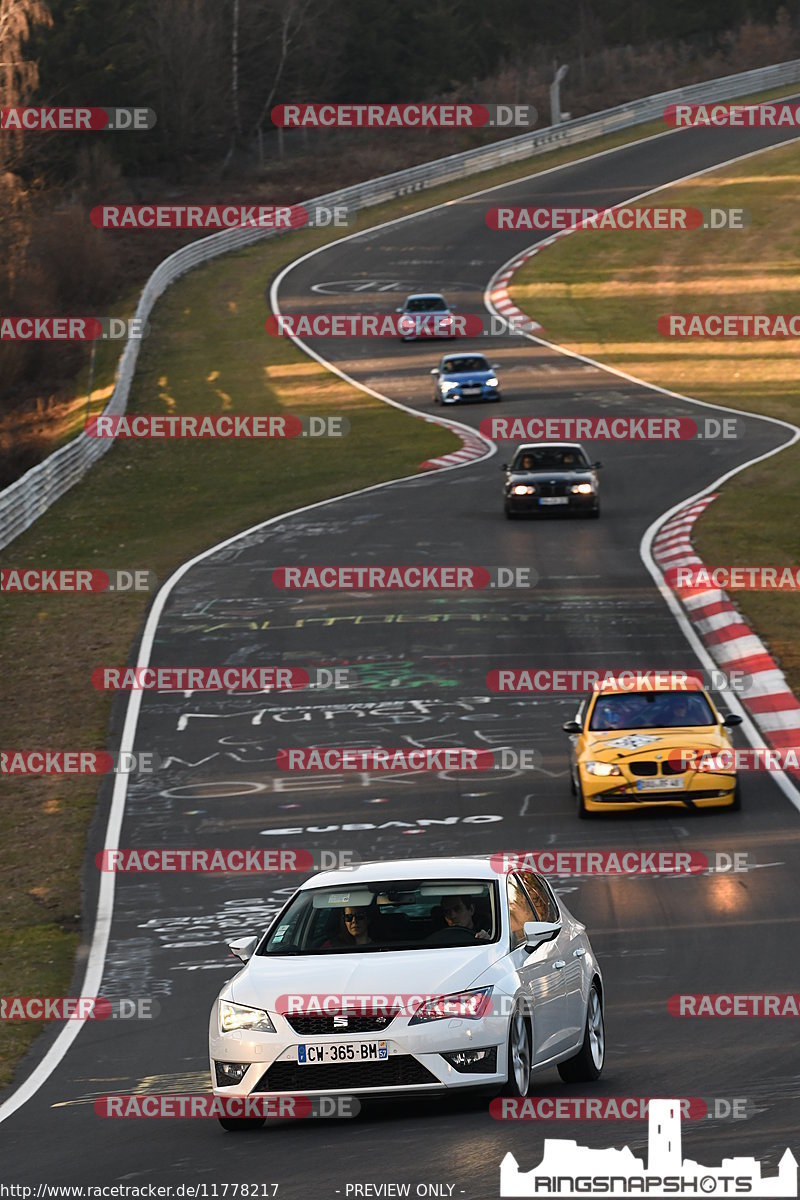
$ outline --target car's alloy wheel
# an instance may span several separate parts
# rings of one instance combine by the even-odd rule
[[[531,1076],[532,1050],[530,1026],[521,1006],[517,1005],[512,1016],[509,1029],[507,1082],[503,1090],[505,1095],[520,1097],[526,1096],[529,1089]]]
[[[599,1078],[603,1068],[605,1055],[605,1035],[603,1011],[597,984],[593,983],[589,995],[584,1040],[577,1055],[557,1065],[559,1073],[564,1081],[569,1083],[594,1081]]]
[[[220,1124],[226,1131],[233,1132],[241,1132],[249,1130],[253,1130],[261,1128],[265,1123],[266,1118],[260,1118],[256,1117],[250,1118],[223,1118],[218,1118]]]

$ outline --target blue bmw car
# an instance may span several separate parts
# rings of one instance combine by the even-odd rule
[[[496,365],[490,365],[484,356],[472,353],[454,355],[450,354],[443,357],[438,368],[432,369],[431,373],[435,380],[434,387],[434,403],[453,404],[463,401],[501,401]]]

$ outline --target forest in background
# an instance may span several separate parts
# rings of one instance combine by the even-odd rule
[[[0,107],[25,104],[151,107],[158,116],[149,133],[0,135],[0,313],[39,315],[112,312],[114,301],[144,279],[160,259],[196,233],[109,233],[92,228],[88,210],[104,202],[243,200],[282,204],[498,138],[497,131],[327,131],[278,133],[269,119],[272,106],[286,102],[453,101],[528,103],[538,108],[541,126],[549,123],[549,88],[556,61],[570,67],[562,87],[562,107],[574,117],[683,84],[800,57],[800,17],[770,0],[604,0],[577,0],[571,7],[468,0],[407,0],[399,5],[370,0],[100,0],[0,0]],[[0,346],[0,488],[41,458],[49,450],[48,422],[55,422],[87,355],[84,345],[3,342]]]

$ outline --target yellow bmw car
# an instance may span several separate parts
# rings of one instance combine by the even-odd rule
[[[728,729],[741,723],[742,718],[735,714],[723,715],[716,709],[709,695],[700,687],[673,689],[669,685],[633,691],[601,688],[581,704],[575,719],[562,725],[571,736],[571,785],[577,800],[578,817],[585,818],[601,812],[634,810],[644,806],[691,808],[723,807],[737,811],[741,806],[740,789],[735,770],[695,769],[691,764],[709,763],[709,758],[733,746]]]

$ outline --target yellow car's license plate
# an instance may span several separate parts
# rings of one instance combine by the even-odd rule
[[[685,788],[685,780],[680,777],[674,777],[672,778],[655,778],[641,779],[636,782],[636,791],[655,790],[679,790]]]

